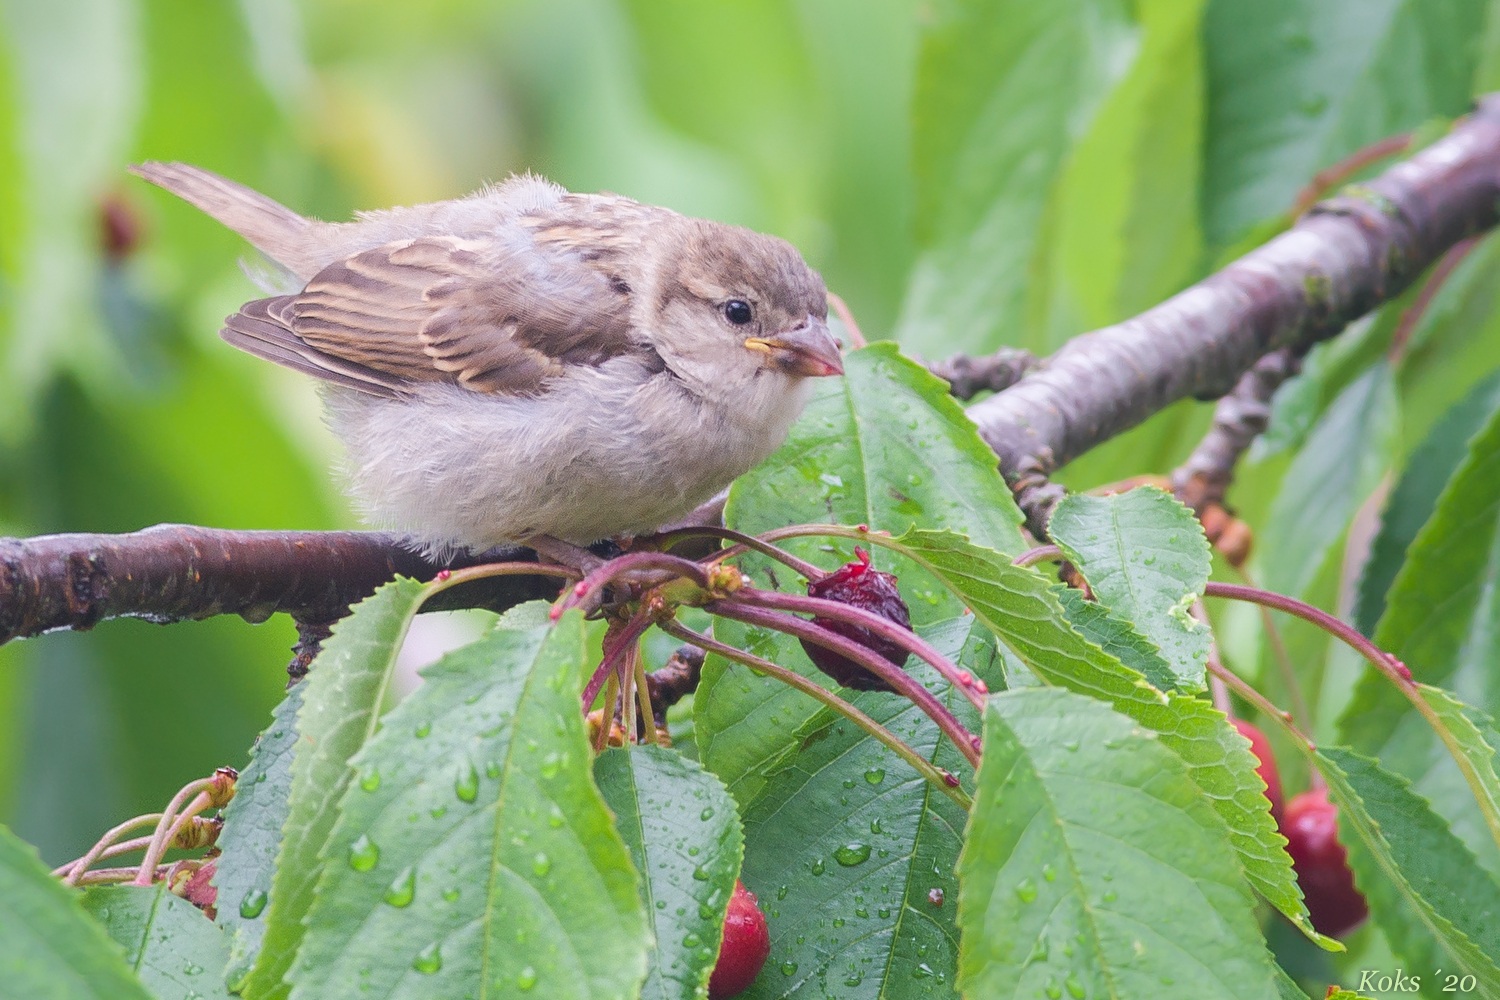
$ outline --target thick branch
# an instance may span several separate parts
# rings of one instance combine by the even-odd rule
[[[257,623],[280,611],[306,623],[329,623],[346,614],[349,607],[398,574],[429,580],[440,570],[505,560],[535,560],[530,549],[499,550],[438,565],[403,546],[393,536],[371,532],[228,531],[181,525],[161,525],[125,535],[71,534],[0,540],[0,642],[63,628],[86,629],[105,619],[127,615],[162,623],[232,613]],[[511,576],[480,580],[450,590],[429,601],[428,610],[462,607],[507,608],[525,600],[556,597],[556,579]]]
[[[1033,375],[968,409],[1011,483],[1046,474],[1178,400],[1191,396],[1209,400],[1226,394],[1255,361],[1282,347],[1300,353],[1401,291],[1456,242],[1496,224],[1500,185],[1500,95],[1489,95],[1444,138],[1372,180],[1317,205],[1289,231],[1158,306],[1126,322],[1072,339]]]

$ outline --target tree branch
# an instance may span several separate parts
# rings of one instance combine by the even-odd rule
[[[1288,231],[1165,302],[1126,322],[1072,339],[1034,373],[968,410],[1013,486],[1032,482],[1182,398],[1214,399],[1224,395],[1259,358],[1284,347],[1300,353],[1403,290],[1454,243],[1496,224],[1500,189],[1500,95],[1489,95],[1445,137],[1373,180],[1316,205]]]

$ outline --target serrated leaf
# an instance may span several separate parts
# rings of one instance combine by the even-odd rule
[[[847,354],[845,378],[817,380],[814,396],[781,449],[734,484],[725,513],[726,524],[751,534],[801,522],[865,523],[872,528],[900,532],[917,523],[960,530],[1001,551],[1021,552],[1020,514],[988,448],[941,382],[885,342]],[[793,733],[821,710],[817,702],[783,684],[709,656],[693,704],[700,761],[722,778],[742,805],[752,801],[763,785],[763,773],[794,746]],[[896,573],[916,625],[960,616],[963,605],[919,567],[876,550],[876,566]],[[718,638],[831,686],[792,638],[722,620],[715,625]],[[852,544],[822,539],[789,539],[785,547],[807,560],[830,569],[853,558]],[[752,555],[739,562],[760,584],[801,591],[794,573],[781,565]]]
[[[884,746],[842,718],[824,712],[800,733],[800,752],[770,778],[763,793],[746,813],[746,854],[743,878],[767,911],[772,950],[767,969],[745,995],[746,1000],[843,996],[900,997],[916,991],[930,997],[953,996],[959,940],[954,920],[957,883],[953,874],[966,817],[957,804]],[[852,702],[926,758],[957,776],[968,790],[973,790],[972,769],[931,720],[906,699],[882,692],[850,692]],[[942,701],[970,731],[978,732],[979,717],[973,706],[924,663],[912,663],[910,672]],[[957,660],[977,626],[971,616],[927,627],[922,633],[941,653]],[[976,672],[992,684],[1001,680],[997,663]]]
[[[1187,613],[1187,608],[1202,595],[1210,570],[1209,547],[1200,524],[1190,511],[1170,495],[1153,487],[1142,487],[1105,497],[1071,494],[1058,504],[1048,525],[1050,535],[1084,574],[1097,599],[1133,625],[1154,644],[1173,672],[1171,678],[1149,678],[1160,687],[1194,690],[1202,688],[1211,632]]]
[[[1051,588],[1062,607],[1069,623],[1086,639],[1120,661],[1125,666],[1143,675],[1151,685],[1161,690],[1171,690],[1173,676],[1157,645],[1142,635],[1127,621],[1113,614],[1110,609],[1097,602],[1086,599],[1081,590],[1059,584]]]
[[[978,618],[1043,680],[1101,700],[1151,729],[1189,766],[1189,772],[1226,824],[1251,885],[1316,943],[1328,950],[1342,950],[1342,945],[1313,931],[1284,847],[1285,839],[1278,833],[1248,742],[1234,730],[1225,717],[1203,701],[1175,692],[1165,694],[1072,628],[1049,582],[1034,570],[1014,567],[1006,557],[979,547],[953,532],[912,531],[887,543],[928,568],[964,599]]]
[[[1006,331],[1021,328],[1032,261],[1042,239],[1044,218],[1065,162],[1109,94],[1130,69],[1140,45],[1140,29],[1128,6],[1115,0],[1074,0],[1045,4],[959,0],[934,8],[923,33],[913,100],[913,143],[919,244],[924,248],[912,272],[898,328],[900,339],[914,349],[935,354],[960,347],[977,351],[997,346]]]
[[[1371,636],[1386,607],[1386,595],[1406,557],[1406,552],[1434,511],[1443,488],[1467,456],[1470,439],[1487,424],[1500,405],[1500,371],[1493,372],[1450,408],[1414,451],[1382,510],[1380,528],[1371,544],[1370,555],[1361,572],[1352,622],[1365,636]]]
[[[1433,4],[1424,0],[1391,0],[1371,7],[1356,0],[1272,0],[1266,4],[1212,3],[1205,21],[1209,90],[1204,189],[1205,225],[1213,246],[1227,246],[1253,223],[1288,211],[1298,190],[1319,171],[1365,145],[1416,126],[1435,116],[1454,117],[1467,112],[1483,20],[1484,0]]]
[[[1493,918],[1500,910],[1500,887],[1423,798],[1413,792],[1408,781],[1381,769],[1375,760],[1340,747],[1319,749],[1315,761],[1339,807],[1340,830],[1353,831],[1359,839],[1345,838],[1362,892],[1373,893],[1370,875],[1378,870],[1416,911],[1426,928],[1442,944],[1465,971],[1477,978],[1479,996],[1500,998],[1500,971],[1493,956],[1500,955],[1500,927]],[[1395,907],[1379,906],[1372,909],[1378,922],[1395,913]],[[1391,945],[1399,947],[1399,936]]]
[[[63,888],[42,864],[34,850],[0,824],[0,979],[9,996],[54,1000],[154,1000],[121,958],[119,946],[81,909],[78,892]]]
[[[126,961],[157,1000],[228,1000],[229,994],[224,987],[224,971],[229,951],[225,933],[190,902],[170,892],[164,882],[154,886],[110,885],[91,887],[84,892],[83,906],[125,951]]]
[[[403,639],[426,588],[414,580],[397,578],[354,607],[351,614],[336,624],[304,683],[304,703],[297,717],[298,742],[293,762],[291,792],[270,896],[262,918],[266,924],[260,951],[241,991],[247,1000],[286,997],[290,986],[284,979],[303,941],[305,918],[313,902],[313,890],[323,866],[321,851],[339,816],[339,802],[350,781],[349,761],[375,730],[379,710]]]
[[[1403,660],[1419,682],[1460,692],[1481,711],[1492,714],[1500,700],[1492,667],[1500,651],[1495,642],[1497,605],[1489,594],[1500,572],[1500,414],[1496,413],[1470,441],[1465,457],[1439,496],[1432,514],[1409,547],[1406,560],[1386,594],[1386,610],[1375,630],[1374,643]],[[1416,791],[1429,799],[1491,871],[1500,870],[1500,857],[1468,786],[1433,732],[1382,674],[1367,667],[1340,722],[1341,734],[1357,752],[1378,756],[1385,767],[1414,781]]]
[[[1389,464],[1396,434],[1398,403],[1391,367],[1382,359],[1342,391],[1321,418],[1288,468],[1257,541],[1264,588],[1292,596],[1304,597],[1359,506],[1378,485]]]
[[[254,964],[265,930],[265,911],[273,883],[283,830],[290,809],[291,769],[296,746],[296,716],[301,707],[306,683],[297,683],[273,712],[273,723],[256,740],[249,765],[240,772],[236,794],[224,812],[224,827],[216,843],[221,851],[213,881],[219,902],[217,922],[228,933],[229,957],[223,977],[230,990],[238,990]]]
[[[738,877],[743,853],[743,832],[734,801],[717,778],[670,749],[645,745],[605,752],[594,763],[594,777],[641,877],[644,913],[654,939],[641,1000],[696,1000],[704,994],[718,955],[727,907]]]
[[[347,786],[338,823],[322,851],[323,868],[305,942],[291,973],[294,997],[322,1000],[366,996],[535,996],[594,999],[632,995],[644,977],[649,936],[630,856],[591,777],[592,758],[578,705],[588,648],[582,614],[572,611],[555,625],[522,632],[498,631],[445,657],[424,673],[425,683],[386,716],[380,729],[350,762],[359,778]]]
[[[1067,990],[1072,995],[1151,998],[1275,998],[1278,993],[1247,889],[1223,824],[1177,757],[1108,706],[1063,690],[1029,690],[992,695],[985,714],[985,752],[959,870],[961,887],[958,918],[963,937],[959,986],[973,1000]]]

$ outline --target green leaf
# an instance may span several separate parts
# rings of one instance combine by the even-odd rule
[[[1500,930],[1492,916],[1500,911],[1500,885],[1477,864],[1475,857],[1404,779],[1381,769],[1375,760],[1335,746],[1318,751],[1315,761],[1339,807],[1340,828],[1357,833],[1358,843],[1348,842],[1360,889],[1368,895],[1377,890],[1368,875],[1377,869],[1415,910],[1429,933],[1439,940],[1466,973],[1477,977],[1479,995],[1490,998],[1500,997],[1500,971],[1493,956],[1500,955]],[[1399,954],[1402,943],[1398,926],[1386,923],[1387,916],[1396,916],[1396,907],[1378,905],[1371,908]]]
[[[1027,286],[1060,170],[1113,88],[1129,71],[1140,45],[1140,33],[1127,4],[1112,0],[1068,0],[1040,5],[1017,0],[951,0],[935,7],[923,33],[913,104],[913,164],[919,244],[923,247],[912,273],[898,329],[900,339],[913,349],[935,354],[956,348],[979,350],[994,347],[1023,321]]]
[[[1133,998],[1277,997],[1273,970],[1254,918],[1252,901],[1222,822],[1176,756],[1104,704],[1064,691],[1035,689],[992,695],[985,716],[985,751],[959,871],[961,887],[958,920],[963,935],[959,985],[967,999],[1010,997],[1066,988],[1070,995]]]
[[[1081,590],[1058,584],[1051,588],[1062,607],[1069,623],[1079,634],[1130,669],[1140,674],[1159,690],[1171,690],[1173,676],[1158,647],[1142,635],[1127,621],[1117,616],[1102,604],[1086,599]]]
[[[83,906],[124,950],[126,959],[142,983],[159,1000],[226,1000],[229,996],[224,987],[224,969],[229,955],[225,933],[190,902],[170,892],[165,882],[153,886],[113,885],[90,887],[83,895]]]
[[[1442,689],[1419,684],[1417,690],[1450,735],[1452,743],[1464,760],[1469,787],[1489,825],[1493,838],[1500,829],[1500,781],[1495,772],[1496,733],[1493,719],[1484,713],[1468,707],[1449,692]]]
[[[221,851],[213,881],[219,902],[217,921],[229,937],[229,955],[224,981],[237,992],[257,957],[265,929],[265,912],[272,887],[282,840],[282,830],[289,813],[293,762],[297,736],[296,719],[308,685],[298,682],[274,711],[272,724],[256,740],[249,765],[240,772],[236,794],[224,812],[224,827],[216,843]]]
[[[286,996],[290,986],[283,980],[302,943],[315,885],[323,868],[322,850],[339,816],[339,803],[353,776],[348,762],[376,730],[379,710],[404,636],[426,590],[423,584],[399,577],[356,606],[351,615],[337,622],[305,681],[304,703],[297,717],[298,744],[293,762],[290,798],[269,899],[262,918],[266,922],[261,949],[241,992],[249,1000]]]
[[[1284,475],[1280,489],[1258,537],[1264,588],[1297,597],[1305,595],[1358,507],[1376,487],[1389,465],[1396,432],[1397,400],[1391,370],[1386,362],[1380,361],[1348,386],[1327,410]]]
[[[870,736],[838,716],[825,711],[800,731],[800,750],[783,769],[770,776],[766,789],[746,813],[744,880],[767,912],[772,951],[765,970],[745,998],[856,996],[953,996],[959,940],[954,920],[957,884],[953,874],[966,815],[951,799]],[[851,702],[973,791],[972,768],[932,721],[908,700],[883,692],[850,692]],[[971,731],[978,732],[979,718],[972,705],[925,663],[913,662],[909,669]],[[957,660],[977,627],[970,616],[927,627],[923,635],[943,654]],[[995,666],[975,672],[992,684],[1002,680]]]
[[[0,971],[6,991],[12,996],[38,1000],[153,1000],[121,958],[119,946],[80,908],[79,893],[63,888],[41,863],[33,849],[0,825]]]
[[[817,380],[813,398],[780,450],[733,485],[725,517],[728,525],[751,534],[802,522],[865,523],[872,529],[901,532],[917,523],[961,530],[993,548],[1018,553],[1025,547],[1018,527],[1022,518],[989,450],[941,381],[899,354],[894,344],[884,343],[847,354],[845,378]],[[699,759],[725,782],[742,806],[752,801],[764,784],[763,773],[795,747],[795,732],[821,709],[817,702],[783,684],[710,655],[693,703]],[[963,605],[919,566],[877,550],[875,564],[898,575],[900,588],[917,625],[959,617]],[[831,682],[811,664],[795,639],[721,620],[715,625],[718,638],[831,686]],[[790,539],[785,546],[806,560],[827,567],[853,558],[852,545],[823,539]],[[801,592],[795,574],[780,564],[749,555],[739,565],[763,583]]]
[[[1367,144],[1437,117],[1454,117],[1467,112],[1483,23],[1484,0],[1432,4],[1426,0],[1388,0],[1372,6],[1359,0],[1270,0],[1262,5],[1213,0],[1205,20],[1209,96],[1204,190],[1205,224],[1211,245],[1225,247],[1256,222],[1288,211],[1298,190],[1319,171]]]
[[[578,705],[589,650],[582,613],[572,612],[554,627],[496,632],[449,655],[424,672],[427,681],[385,717],[379,730],[351,762],[357,775],[342,799],[340,818],[322,853],[323,867],[305,941],[291,973],[294,997],[326,1000],[367,995],[455,996],[542,996],[561,999],[633,996],[646,972],[649,936],[630,856],[591,777],[592,759]]]
[[[1198,521],[1189,510],[1169,494],[1153,487],[1143,487],[1105,497],[1072,494],[1059,503],[1049,522],[1049,534],[1084,574],[1096,598],[1138,629],[1156,647],[1171,669],[1171,678],[1151,678],[1158,686],[1201,689],[1212,632],[1189,615],[1190,606],[1202,596],[1210,568],[1209,546]]]
[[[1406,559],[1386,594],[1386,609],[1375,630],[1374,643],[1402,659],[1421,683],[1464,693],[1464,700],[1492,716],[1500,702],[1492,666],[1497,656],[1495,618],[1498,608],[1489,595],[1500,569],[1500,413],[1496,413],[1470,441],[1464,459],[1442,490],[1432,513],[1408,549]],[[1413,781],[1416,791],[1429,799],[1491,871],[1500,871],[1500,857],[1468,786],[1436,736],[1389,680],[1367,667],[1339,723],[1343,737],[1358,752],[1378,756],[1385,767]]]
[[[1361,574],[1353,622],[1364,635],[1371,636],[1386,607],[1386,594],[1405,559],[1407,551],[1435,509],[1441,491],[1468,453],[1469,440],[1481,430],[1500,406],[1500,370],[1488,375],[1446,413],[1413,453],[1385,505],[1379,529]]]
[[[1015,567],[1004,557],[976,546],[952,532],[912,531],[900,538],[880,542],[902,551],[928,568],[964,599],[978,619],[1045,681],[1102,700],[1152,730],[1187,764],[1190,776],[1205,793],[1224,822],[1252,886],[1316,943],[1328,950],[1341,950],[1342,945],[1313,931],[1285,849],[1285,839],[1278,833],[1248,742],[1210,704],[1176,692],[1166,694],[1152,687],[1143,677],[1073,629],[1050,583],[1033,569]]]
[[[594,762],[594,777],[642,880],[644,914],[655,940],[641,997],[645,1000],[694,1000],[704,994],[718,955],[726,911],[738,877],[743,851],[743,832],[733,800],[715,777],[670,749],[646,745],[607,751]]]

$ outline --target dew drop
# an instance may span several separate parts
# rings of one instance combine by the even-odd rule
[[[922,963],[913,968],[912,975],[912,979],[925,979],[933,977],[934,972],[927,963]]]
[[[854,912],[856,917],[863,919],[868,919],[869,916],[868,909],[864,907],[857,907]],[[840,921],[838,925],[842,926],[842,921]]]
[[[1029,903],[1035,900],[1037,896],[1037,888],[1029,878],[1025,878],[1019,882],[1015,888],[1016,895],[1022,903]]]
[[[872,850],[870,845],[853,842],[840,847],[833,852],[834,859],[843,867],[852,867],[866,862],[869,858]]]
[[[705,807],[700,814],[700,820],[704,821],[708,821],[715,815],[715,811],[713,807]]]
[[[537,974],[533,966],[527,965],[517,974],[516,983],[517,988],[523,991],[528,991],[535,987],[538,979]]]
[[[455,794],[462,801],[466,803],[473,803],[477,799],[479,783],[479,775],[473,763],[468,761],[464,761],[459,764],[454,785]]]
[[[500,764],[496,761],[488,761],[485,766],[485,773],[488,778],[493,779],[499,779],[501,772]]]
[[[775,896],[779,900],[784,900],[788,894],[789,888],[787,885],[780,885]]]
[[[461,891],[458,887],[452,887],[442,891],[441,895],[444,900],[449,902],[453,902],[460,898]]]
[[[688,848],[687,852],[689,856],[696,857],[700,852],[700,848],[696,846]]]
[[[447,808],[446,806],[438,806],[429,811],[431,816],[434,820],[441,819],[446,814]]]
[[[363,833],[350,845],[348,858],[350,866],[356,871],[365,872],[372,870],[379,861],[379,847]]]
[[[879,834],[883,833],[882,822],[880,818],[871,819],[870,828],[872,834]]]
[[[694,869],[692,874],[694,879],[700,881],[708,881],[711,875],[704,866],[700,865]]]
[[[427,975],[435,974],[442,969],[442,960],[438,942],[433,942],[417,953],[412,962],[412,969]]]
[[[885,907],[880,907],[877,912],[878,917],[882,919],[886,919],[890,917],[891,910]]]
[[[381,781],[381,777],[378,770],[372,770],[360,780],[360,787],[367,792],[374,792],[380,787]]]
[[[1070,996],[1076,1000],[1083,1000],[1086,996],[1086,990],[1076,974],[1069,974],[1065,982],[1065,985]]]
[[[844,985],[848,987],[855,987],[861,985],[863,978],[863,972],[859,970],[852,970],[850,974],[843,980]]]
[[[695,932],[690,932],[682,939],[682,946],[689,948],[694,948],[702,943],[701,938]]]
[[[864,774],[865,780],[871,785],[878,785],[882,783],[885,777],[885,772],[883,768],[870,768]]]
[[[253,919],[257,917],[264,911],[268,898],[265,892],[257,888],[253,888],[246,892],[239,905],[239,913],[243,919]],[[101,910],[101,917],[106,916]]]
[[[1056,878],[1056,869],[1050,864],[1045,864],[1042,870],[1043,878],[1048,882],[1053,882]]]
[[[408,905],[414,900],[415,884],[415,873],[413,868],[409,866],[399,873],[384,893],[383,900],[389,905],[400,908]]]
[[[1104,893],[1101,900],[1106,903],[1114,902],[1117,898],[1116,893],[1111,890]]]
[[[431,721],[422,721],[414,730],[414,736],[417,738],[425,738],[431,733]]]
[[[813,860],[811,867],[812,874],[816,876],[821,876],[825,870],[824,860],[820,858]]]
[[[552,863],[549,857],[544,853],[539,852],[534,857],[532,867],[534,874],[538,877],[545,877],[550,871]]]
[[[1053,978],[1049,977],[1044,988],[1047,997],[1051,1000],[1060,1000],[1062,993],[1061,989]]]
[[[542,777],[546,779],[554,779],[560,771],[562,764],[562,757],[557,751],[551,751],[543,758],[540,769]]]
[[[789,977],[795,975],[798,969],[797,963],[793,962],[786,962],[782,964],[781,969],[782,974]]]

